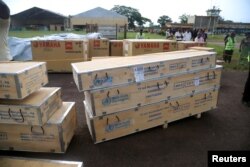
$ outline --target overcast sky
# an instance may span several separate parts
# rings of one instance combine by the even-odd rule
[[[69,15],[73,15],[87,11],[96,7],[101,7],[109,10],[116,5],[121,5],[128,6],[133,8],[138,9],[142,16],[151,19],[157,25],[157,20],[160,16],[165,15],[169,16],[174,22],[179,22],[181,21],[177,18],[183,14],[194,15],[206,15],[206,10],[214,6],[218,7],[222,10],[220,15],[226,20],[232,20],[236,22],[246,22],[250,23],[250,17],[249,13],[250,7],[250,0],[3,0],[10,8],[12,14],[18,13],[35,6],[68,16]]]

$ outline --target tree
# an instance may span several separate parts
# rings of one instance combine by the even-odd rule
[[[188,20],[188,17],[191,15],[183,14],[180,16],[179,15],[180,22],[184,24],[187,24]]]
[[[151,20],[147,18],[143,17],[142,16],[138,10],[130,7],[124,6],[115,5],[111,10],[112,11],[113,11],[127,17],[128,19],[128,26],[130,29],[134,29],[135,27],[135,23],[140,26],[143,26],[145,23],[150,22],[151,22]]]
[[[163,15],[162,17],[161,15],[157,21],[157,23],[159,23],[161,27],[164,27],[166,23],[171,23],[172,21],[172,20],[169,16]]]

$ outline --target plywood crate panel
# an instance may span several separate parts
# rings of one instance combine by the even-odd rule
[[[109,56],[109,40],[107,39],[89,39],[89,58],[103,56]]]
[[[0,161],[1,167],[46,167],[44,166],[49,167],[83,167],[83,163],[82,162],[72,161],[51,160],[45,159],[26,158],[18,157],[14,157],[0,156]]]
[[[74,63],[86,61],[84,58],[80,58],[82,59],[70,59],[50,60],[46,60],[48,72],[62,73],[67,72],[72,72],[72,68],[71,63]]]
[[[123,56],[123,40],[112,40],[108,41],[110,42],[110,50],[109,54],[110,52],[109,56]]]
[[[91,135],[95,143],[98,143],[109,140],[124,136],[141,131],[147,129],[161,125],[194,115],[202,113],[210,110],[216,108],[217,104],[218,93],[218,89],[213,89],[215,90],[210,90],[199,92],[193,95],[189,95],[148,105],[143,106],[131,109],[110,114],[102,116],[93,116],[92,114],[91,107],[88,106],[88,103],[84,102],[86,118],[88,127]]]
[[[61,93],[61,88],[53,87],[43,87],[29,96],[22,100],[1,100],[0,103],[0,123],[14,124],[33,125],[39,125],[41,126],[47,122],[48,120],[56,111],[58,109],[62,106]]]
[[[123,49],[123,55],[126,56],[134,56],[146,54],[153,53],[163,52],[167,52],[176,50],[176,41],[172,40],[158,39],[126,39],[124,40]]]
[[[68,39],[66,40],[37,40],[31,41],[32,53],[33,60],[36,61],[54,60],[59,59],[57,60],[66,59],[81,59],[88,60],[88,56],[89,52],[88,47],[88,40],[80,39],[74,39],[72,40]]]
[[[27,151],[36,152],[47,152],[64,153],[67,149],[74,134],[76,127],[76,119],[75,102],[64,102],[61,108],[57,110],[55,114],[51,117],[45,125],[41,126],[18,125],[12,124],[0,124],[0,149],[3,150]]]
[[[181,74],[168,77],[151,80],[146,82],[129,84],[124,86],[120,86],[88,91],[84,92],[86,101],[93,109],[93,116],[99,116],[112,113],[119,111],[128,109],[157,102],[163,100],[177,97],[194,92],[209,89],[213,87],[219,87],[220,83],[221,73],[221,66],[218,66],[217,68]]]
[[[204,47],[206,46],[206,43],[205,42],[201,42],[187,41],[178,41],[177,44],[177,49],[180,50],[185,50],[191,47],[199,46]]]
[[[0,161],[1,167],[83,167],[83,163],[82,162],[72,161],[56,160],[40,159],[30,158],[16,157],[12,157],[2,156],[1,158],[0,156]]]
[[[214,48],[208,47],[203,47],[198,46],[194,47],[190,47],[188,48],[192,50],[205,51],[213,52],[216,50]]]
[[[48,83],[48,78],[46,64],[45,62],[21,62],[5,63],[1,63],[0,61],[0,98],[7,99],[22,99],[26,97],[40,88]]]
[[[215,67],[216,53],[214,52],[188,50],[186,51],[180,51],[163,53],[149,54],[144,56],[126,57],[117,58],[111,59],[104,59],[87,62],[75,63],[72,64],[73,70],[73,77],[79,91],[89,90],[130,83],[146,81],[147,80],[157,78],[179,73],[184,72]]]

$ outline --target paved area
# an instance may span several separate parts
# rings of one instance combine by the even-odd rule
[[[22,152],[0,151],[0,155],[28,157],[48,159],[61,160],[83,161],[86,167],[155,167],[153,166],[162,167],[198,167],[207,166],[207,150],[250,150],[250,109],[242,105],[240,101],[247,74],[246,72],[223,71],[222,76],[221,88],[219,96],[218,108],[203,114],[200,119],[191,117],[171,123],[167,129],[160,127],[154,128],[124,137],[99,144],[93,144],[91,137],[87,128],[84,112],[84,108],[82,102],[84,98],[83,94],[78,92],[73,79],[72,74],[49,74],[49,86],[57,86],[62,87],[62,97],[64,101],[76,101],[78,124],[78,129],[66,153],[64,154],[40,153]]]

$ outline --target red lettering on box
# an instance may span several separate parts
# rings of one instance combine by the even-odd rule
[[[94,40],[94,47],[100,47],[100,41],[98,40]]]
[[[73,43],[71,42],[65,42],[65,49],[68,50],[72,50],[73,48]]]
[[[165,51],[169,50],[169,43],[164,43],[163,46],[163,50]]]

